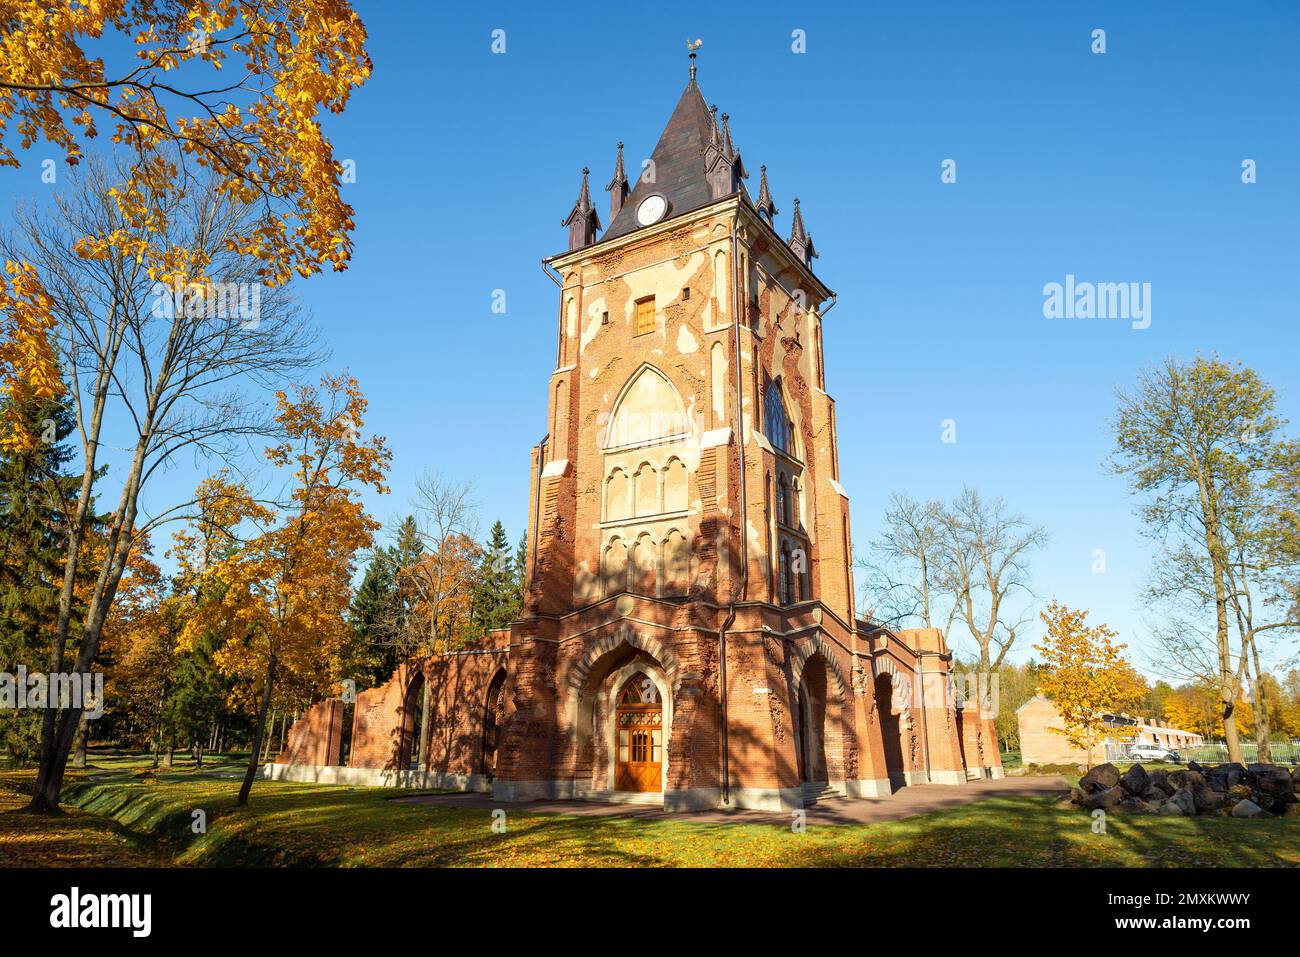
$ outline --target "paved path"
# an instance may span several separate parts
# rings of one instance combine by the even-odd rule
[[[993,797],[1062,794],[1070,787],[1063,777],[1024,776],[993,780],[972,781],[960,786],[929,784],[901,788],[888,799],[838,799],[825,800],[807,810],[807,823],[836,824],[865,824],[899,819],[962,805]],[[661,807],[572,801],[535,801],[508,806],[527,813],[591,816],[622,816],[646,819],[702,822],[761,823],[789,823],[790,812],[718,809],[693,812],[665,812]],[[476,809],[494,809],[504,805],[479,792],[394,798],[399,803],[425,804]]]

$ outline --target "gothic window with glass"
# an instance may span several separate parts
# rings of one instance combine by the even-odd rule
[[[766,386],[764,400],[764,412],[765,434],[773,447],[784,453],[790,454],[790,431],[789,422],[781,397],[779,383],[775,381],[769,381]]]

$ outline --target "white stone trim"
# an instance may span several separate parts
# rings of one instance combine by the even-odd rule
[[[747,809],[771,811],[786,811],[804,808],[802,786],[788,788],[730,788],[730,807],[738,809]],[[717,807],[727,807],[721,804],[721,795],[719,789]]]
[[[956,771],[952,770],[934,770],[932,769],[930,773],[930,783],[945,785],[963,785],[967,783],[967,778],[965,770]]]
[[[721,446],[726,446],[730,444],[732,435],[732,430],[730,426],[719,428],[706,431],[702,434],[699,446],[700,450]]]
[[[559,459],[548,462],[543,468],[541,475],[542,478],[551,478],[560,477],[566,474],[569,464],[567,459]]]
[[[845,781],[845,793],[848,798],[853,799],[887,798],[892,796],[892,789],[889,778],[882,778]]]
[[[266,780],[368,787],[391,787],[486,792],[491,789],[486,775],[376,769],[335,766],[301,765],[267,763],[263,766],[261,777]]]

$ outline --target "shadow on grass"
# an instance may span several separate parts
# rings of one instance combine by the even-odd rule
[[[1051,795],[1001,796],[910,818],[863,825],[809,824],[804,834],[780,824],[748,824],[528,813],[527,805],[469,808],[389,800],[413,794],[399,789],[356,789],[267,781],[256,787],[248,808],[234,807],[237,787],[228,781],[163,773],[152,784],[125,776],[77,783],[65,791],[67,803],[118,822],[172,849],[177,863],[194,866],[339,866],[616,867],[709,866],[769,867],[1286,866],[1300,863],[1294,821],[1108,815],[1105,833],[1093,833],[1093,820],[1081,810],[1058,810]],[[194,833],[192,825],[197,808],[206,812],[206,833]],[[504,832],[492,829],[503,820]]]

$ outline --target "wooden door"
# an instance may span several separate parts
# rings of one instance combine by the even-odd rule
[[[615,790],[645,792],[660,792],[662,788],[663,748],[663,726],[662,703],[657,687],[642,673],[637,673],[626,682],[619,696],[616,712],[615,739],[616,761]]]

